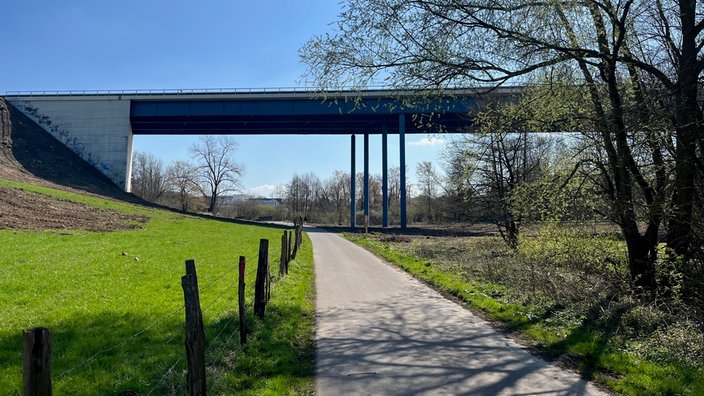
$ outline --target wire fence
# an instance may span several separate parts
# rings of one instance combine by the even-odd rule
[[[87,358],[70,368],[64,371],[57,376],[57,379],[60,380],[67,376],[67,375],[91,362],[101,355],[112,351],[122,346],[135,339],[146,332],[182,312],[185,307],[182,306],[172,312],[126,338],[114,345],[99,351]]]
[[[208,339],[208,347],[203,350],[208,359],[206,366],[212,370],[222,361],[230,349],[234,349],[233,339],[242,331],[236,309],[234,304],[220,303],[227,297],[231,297],[232,301],[236,301],[238,293],[243,293],[242,288],[238,291],[237,282],[233,280],[233,273],[239,268],[233,265],[233,270],[222,273],[202,287],[196,292],[209,295],[209,301],[198,311],[208,313],[211,321],[208,326],[215,329],[214,336]],[[96,361],[101,356],[109,354],[134,342],[154,329],[163,333],[163,326],[178,315],[189,314],[187,304],[182,304],[128,336],[108,347],[103,348],[58,374],[55,379],[61,383]],[[164,365],[165,371],[152,381],[147,394],[161,393],[165,387],[172,386],[172,390],[177,393],[184,385],[184,371],[182,367],[186,357],[181,352],[176,359]],[[24,369],[24,377],[25,394],[38,394],[36,386],[46,383],[51,387],[51,367],[38,368],[27,367],[43,360],[37,356],[28,356],[28,348],[25,344]],[[266,282],[270,281],[269,254],[267,250],[265,260],[259,259],[259,266],[252,266],[246,273],[240,269],[241,281],[261,276],[259,268],[264,261],[266,265]],[[176,348],[172,341],[182,338],[184,322],[176,321],[177,329],[171,328],[169,332],[173,334],[162,344],[162,348]],[[48,382],[27,380],[27,374],[31,376],[32,372],[49,375]],[[282,246],[282,261],[291,254],[287,246]],[[43,353],[35,348],[29,348],[30,354]],[[299,238],[300,230],[294,234]],[[25,333],[36,330],[37,328],[25,331]],[[185,340],[188,344],[188,331]],[[184,294],[188,293],[184,285]],[[51,364],[51,355],[47,361]],[[295,243],[300,246],[300,240]],[[259,278],[256,283],[259,288]],[[221,318],[218,323],[217,318]]]

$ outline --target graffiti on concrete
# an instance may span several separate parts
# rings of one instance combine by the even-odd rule
[[[113,175],[113,170],[110,164],[103,162],[99,156],[87,151],[84,145],[78,137],[71,135],[70,131],[54,122],[46,115],[41,114],[38,108],[29,101],[24,101],[17,107],[30,118],[64,144],[71,150],[105,175],[114,180]]]

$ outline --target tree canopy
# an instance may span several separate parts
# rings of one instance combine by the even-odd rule
[[[559,127],[579,127],[590,146],[584,148],[583,171],[589,173],[610,203],[608,216],[620,227],[627,243],[633,284],[642,289],[655,290],[659,235],[665,226],[668,247],[676,256],[688,259],[701,254],[701,236],[696,233],[701,220],[701,184],[704,144],[698,86],[704,67],[704,5],[691,0],[347,0],[334,32],[313,38],[299,52],[309,67],[306,77],[322,89],[363,88],[375,85],[406,89],[437,90],[482,86],[488,89],[503,84],[543,87],[570,102]],[[537,111],[527,122],[539,116]]]

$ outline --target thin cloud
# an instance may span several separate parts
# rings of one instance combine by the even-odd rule
[[[417,141],[411,142],[409,142],[409,145],[414,146],[431,146],[444,145],[446,142],[446,140],[441,138],[433,137],[426,137]]]
[[[263,185],[250,188],[247,191],[248,194],[253,196],[257,196],[270,197],[277,187],[276,185],[266,184],[268,185]]]

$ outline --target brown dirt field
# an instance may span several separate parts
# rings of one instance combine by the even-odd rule
[[[101,232],[137,228],[148,219],[143,216],[125,214],[110,210],[104,210],[80,203],[63,200],[48,196],[19,189],[0,186],[0,229],[33,230],[61,229],[66,230],[84,230]]]
[[[143,204],[142,200],[122,190],[16,109],[0,98],[0,178],[117,200]],[[13,188],[0,186],[0,229],[35,230],[60,229],[78,229],[92,231],[109,231],[135,228],[148,219],[144,216],[123,214],[115,211],[98,209],[87,205]]]

